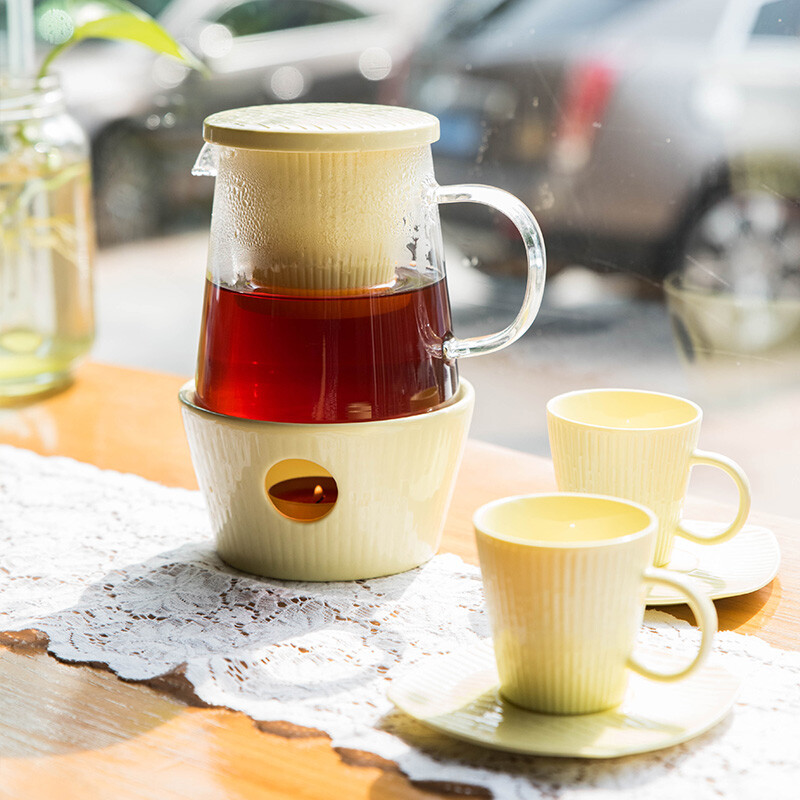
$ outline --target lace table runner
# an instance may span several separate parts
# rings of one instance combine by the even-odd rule
[[[348,583],[319,584],[258,579],[228,567],[215,556],[201,495],[60,458],[47,458],[0,445],[0,630],[11,631],[35,628],[48,635],[50,652],[67,661],[103,663],[124,679],[145,680],[182,668],[200,700],[240,711],[259,721],[282,721],[326,731],[335,747],[365,750],[395,761],[412,780],[458,782],[486,787],[498,798],[602,799],[624,795],[642,800],[794,797],[800,782],[800,654],[775,649],[755,638],[727,632],[717,637],[714,659],[745,680],[733,713],[722,723],[696,740],[658,752],[603,762],[508,755],[452,740],[397,712],[385,696],[390,682],[428,657],[469,647],[488,636],[479,572],[453,555],[440,555],[421,568],[393,577]],[[663,613],[648,612],[641,642],[688,653],[696,648],[696,630]]]

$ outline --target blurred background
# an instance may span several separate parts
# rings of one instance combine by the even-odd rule
[[[56,61],[70,110],[91,137],[98,252],[95,275],[98,336],[92,355],[96,360],[192,375],[198,338],[213,180],[189,174],[202,142],[202,118],[215,111],[238,106],[297,101],[377,102],[410,106],[434,113],[441,121],[441,139],[433,148],[439,183],[481,182],[506,188],[527,203],[541,223],[548,249],[548,284],[542,311],[524,339],[499,354],[461,362],[461,373],[476,384],[478,402],[471,436],[547,456],[544,403],[557,392],[595,386],[646,388],[689,396],[706,409],[701,446],[735,458],[752,477],[755,507],[797,517],[800,378],[800,0],[300,0],[140,0],[139,4],[210,68],[209,78],[133,44],[87,40]],[[457,205],[442,208],[455,330],[464,337],[499,328],[514,317],[524,289],[524,248],[507,222],[479,206]],[[692,491],[733,501],[733,487],[703,468],[692,479]],[[50,4],[36,3],[39,16]]]

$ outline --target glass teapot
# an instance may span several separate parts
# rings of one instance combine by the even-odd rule
[[[434,179],[430,144],[439,137],[439,121],[428,113],[397,107],[332,103],[253,106],[216,113],[204,121],[204,146],[192,173],[216,177],[209,248],[207,281],[196,380],[196,402],[212,411],[241,418],[300,423],[354,422],[401,417],[433,410],[450,400],[458,386],[457,359],[496,351],[517,339],[533,322],[543,294],[546,261],[543,239],[536,220],[522,202],[501,189],[477,185],[438,186]],[[504,212],[521,233],[528,256],[528,279],[523,304],[514,322],[498,333],[463,340],[452,334],[438,203],[477,202]]]

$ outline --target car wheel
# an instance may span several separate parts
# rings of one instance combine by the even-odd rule
[[[95,208],[98,242],[102,245],[110,245],[143,238],[155,234],[160,225],[163,202],[158,183],[158,157],[148,145],[142,134],[127,126],[118,125],[109,129],[99,136],[93,147],[93,175]]]
[[[723,292],[737,297],[769,299],[780,297],[800,297],[800,204],[795,200],[764,191],[719,192],[701,206],[689,222],[676,265],[685,285],[708,291]]]

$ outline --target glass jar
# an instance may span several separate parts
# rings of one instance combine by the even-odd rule
[[[58,79],[51,75],[41,79],[0,77],[0,402],[33,396],[67,385],[77,362],[88,353],[94,338],[92,275],[94,240],[88,139],[76,121],[66,113]]]

